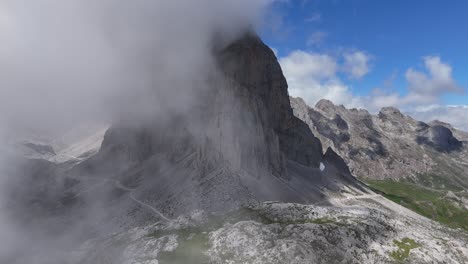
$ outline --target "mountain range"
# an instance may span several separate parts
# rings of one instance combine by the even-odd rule
[[[325,149],[330,147],[346,160],[353,174],[360,178],[378,180],[388,179],[399,180],[409,180],[429,187],[442,188],[468,188],[468,175],[464,172],[468,171],[468,133],[454,128],[449,124],[438,121],[427,123],[415,120],[411,117],[402,113],[398,109],[391,107],[382,108],[379,113],[374,115],[363,109],[347,109],[343,106],[338,106],[327,100],[321,100],[313,107],[307,106],[301,98],[291,98],[294,114],[306,122],[314,133],[321,141]]]

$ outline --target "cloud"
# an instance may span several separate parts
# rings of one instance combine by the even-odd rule
[[[323,43],[328,36],[328,33],[326,32],[320,31],[316,31],[309,36],[306,43],[309,46],[317,46]]]
[[[130,102],[138,101],[140,105],[149,108],[142,111],[153,112],[156,104],[143,102],[150,99],[146,96],[135,97],[157,87],[161,101],[164,94],[178,94],[170,99],[179,100],[171,105],[182,107],[191,97],[190,88],[194,83],[192,79],[201,79],[203,68],[207,69],[210,63],[211,41],[214,34],[222,32],[225,38],[234,36],[257,22],[267,0],[216,1],[210,0],[145,1],[107,0],[96,1],[92,0],[39,0],[32,2],[21,0],[0,0],[0,95],[0,122],[13,122],[36,127],[40,126],[56,128],[73,125],[91,117],[106,119],[118,117],[135,108]]]
[[[343,55],[344,61],[344,71],[348,73],[350,77],[356,79],[360,79],[369,73],[371,69],[370,68],[369,62],[371,61],[371,56],[362,51],[353,51],[355,52],[350,52],[346,53]]]
[[[466,118],[468,115],[468,105],[450,105],[446,106],[440,105],[429,105],[422,107],[418,107],[409,112],[409,114],[418,120],[429,122],[435,120],[443,121],[450,124],[456,128],[463,130],[468,132],[468,119]]]
[[[368,105],[375,109],[376,109],[386,106],[393,106],[412,111],[415,109],[420,109],[438,104],[442,95],[452,93],[461,93],[464,89],[459,86],[453,78],[452,73],[452,68],[449,64],[442,62],[441,58],[436,56],[427,56],[423,58],[426,71],[418,71],[412,68],[408,69],[405,74],[407,85],[406,89],[407,93],[405,96],[394,92],[386,93],[384,89],[375,89],[373,93],[368,97]]]
[[[410,67],[406,72],[407,91],[406,96],[392,90],[392,83],[397,74],[394,70],[389,80],[385,80],[383,88],[375,88],[369,95],[358,96],[352,93],[351,89],[340,77],[341,72],[347,73],[351,79],[358,79],[364,77],[371,69],[368,62],[372,60],[371,56],[362,51],[343,53],[342,57],[303,51],[295,51],[279,60],[289,85],[290,96],[301,97],[311,106],[315,105],[317,101],[323,98],[331,100],[336,104],[342,104],[349,107],[365,108],[371,112],[377,112],[383,107],[392,106],[397,107],[423,121],[431,121],[435,119],[450,123],[461,129],[468,130],[468,119],[464,118],[468,115],[468,106],[441,106],[437,104],[442,94],[459,92],[463,89],[456,83],[452,76],[452,68],[438,57],[428,56],[423,58],[426,72],[417,71]]]
[[[349,107],[365,108],[371,112],[378,112],[382,107],[393,106],[410,113],[414,113],[415,117],[427,121],[435,119],[451,123],[460,128],[468,130],[468,122],[464,122],[468,113],[468,106],[440,106],[440,101],[443,95],[454,93],[461,93],[465,90],[454,80],[452,67],[449,63],[445,62],[438,56],[422,56],[423,66],[422,70],[410,66],[403,74],[407,85],[401,89],[395,89],[396,80],[401,74],[395,69],[389,78],[382,81],[382,86],[374,88],[368,95],[355,95],[346,82],[344,75],[351,80],[360,80],[370,73],[373,67],[372,63],[374,59],[372,55],[360,50],[343,50],[332,53],[318,53],[299,50],[294,51],[284,57],[280,58],[280,63],[289,85],[289,92],[291,96],[301,97],[310,105],[314,106],[319,99],[326,98],[337,104],[342,104]],[[328,32],[316,31],[309,36],[306,41],[307,46],[318,46],[323,43],[328,36]],[[304,21],[311,22],[321,21],[321,13],[314,13]]]
[[[306,79],[316,79],[321,80],[333,77],[336,74],[338,67],[336,60],[332,57],[326,54],[310,53],[303,51],[298,50],[291,53],[286,57],[280,59],[280,63],[283,69],[290,80],[294,82]]]
[[[288,82],[290,95],[303,98],[309,105],[314,105],[319,100],[323,98],[329,99],[338,104],[359,105],[359,98],[353,97],[349,87],[342,82],[338,75],[340,68],[339,62],[337,58],[326,54],[312,53],[298,50],[291,53],[285,57],[279,59],[285,76]]]
[[[451,66],[441,61],[440,57],[434,56],[428,56],[423,58],[425,67],[427,72],[418,71],[411,68],[407,70],[405,76],[408,83],[408,90],[416,103],[419,99],[422,102],[427,102],[436,101],[441,94],[446,93],[461,92],[462,88],[456,83],[452,76],[452,70]]]

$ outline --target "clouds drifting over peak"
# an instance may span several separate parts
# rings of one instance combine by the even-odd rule
[[[24,132],[41,136],[57,136],[70,129],[93,121],[102,122],[117,120],[118,124],[125,126],[141,118],[145,125],[163,120],[171,113],[185,113],[207,86],[207,81],[216,70],[213,46],[226,44],[238,37],[257,23],[269,0],[173,0],[169,1],[135,0],[0,0],[0,144],[3,148],[0,154],[0,236],[3,243],[0,252],[0,263],[66,263],[62,251],[84,238],[91,225],[95,234],[110,231],[108,225],[100,231],[102,217],[108,213],[100,209],[101,202],[90,196],[80,201],[93,201],[91,208],[80,202],[79,215],[62,218],[55,214],[51,223],[67,221],[67,232],[59,233],[42,225],[48,223],[42,214],[39,221],[29,221],[34,214],[28,211],[15,210],[10,212],[12,197],[5,197],[12,184],[29,185],[19,180],[28,178],[16,173],[24,170],[10,169],[11,161],[8,154],[9,135],[14,142]],[[50,196],[47,190],[59,191],[63,179],[56,179],[51,175],[54,186],[42,186],[41,195]],[[77,224],[64,219],[78,219]],[[14,215],[25,221],[10,219]]]
[[[360,98],[353,96],[351,90],[342,80],[341,74],[344,73],[355,79],[361,78],[371,71],[369,64],[370,58],[365,52],[359,51],[355,51],[336,56],[326,54],[309,52],[297,50],[280,59],[280,63],[289,85],[289,91],[292,96],[301,97],[310,105],[314,105],[319,99],[326,98],[338,104],[343,104],[356,106],[361,105]]]
[[[18,0],[0,0],[0,123],[13,122],[19,125],[53,127],[70,126],[93,117],[100,119],[118,118],[136,109],[131,102],[138,101],[142,111],[150,113],[156,112],[156,108],[169,100],[165,100],[160,104],[154,104],[150,96],[139,96],[158,89],[158,100],[168,94],[179,101],[169,104],[177,108],[189,104],[192,97],[189,87],[200,81],[211,64],[212,42],[215,34],[228,40],[257,24],[270,0],[177,0],[173,1],[119,0],[38,0],[34,1]]]
[[[454,127],[468,132],[468,121],[466,117],[468,116],[468,105],[450,105],[446,106],[442,105],[429,105],[431,106],[421,107],[417,108],[408,113],[418,120],[429,122],[435,120],[439,120],[450,124]]]

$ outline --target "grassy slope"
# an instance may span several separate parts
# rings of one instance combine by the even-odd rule
[[[446,191],[436,190],[419,186],[409,183],[397,182],[388,180],[380,181],[366,180],[368,185],[375,190],[383,193],[385,197],[422,215],[442,223],[453,228],[462,228],[468,231],[468,210],[458,206],[452,201],[446,198],[445,199]]]

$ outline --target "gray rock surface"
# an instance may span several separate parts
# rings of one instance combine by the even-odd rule
[[[336,201],[339,207],[323,207],[316,205],[306,205],[269,202],[233,212],[229,215],[215,220],[207,214],[197,211],[187,216],[182,216],[168,223],[157,223],[101,238],[88,241],[72,254],[69,264],[88,263],[101,263],[105,260],[114,263],[195,263],[224,263],[228,264],[245,263],[273,264],[278,263],[433,263],[465,263],[468,259],[468,238],[466,234],[445,228],[381,197],[374,195],[349,196]],[[408,249],[400,243],[410,243]]]
[[[161,123],[130,125],[116,124],[106,133],[100,152],[90,159],[81,163],[70,172],[78,180],[85,175],[90,178],[103,177],[118,181],[135,189],[135,194],[168,215],[177,215],[188,210],[199,209],[210,211],[222,211],[248,203],[252,200],[262,201],[271,200],[308,203],[326,199],[325,190],[338,191],[344,185],[359,187],[359,183],[340,167],[332,176],[331,172],[336,165],[342,166],[337,160],[327,159],[327,169],[323,172],[318,169],[323,158],[321,143],[311,132],[306,124],[294,116],[289,101],[286,82],[273,52],[256,35],[248,34],[239,40],[217,52],[221,71],[214,74],[210,82],[212,86],[201,96],[200,101],[189,113],[168,119]]]
[[[437,121],[428,124],[415,120],[392,107],[383,108],[377,115],[372,115],[368,111],[360,109],[347,109],[342,106],[338,106],[327,100],[320,100],[315,107],[310,107],[300,98],[291,98],[291,104],[294,110],[294,114],[308,124],[312,131],[321,141],[324,148],[331,148],[341,156],[349,166],[353,175],[361,178],[378,179],[393,179],[410,178],[415,181],[424,180],[436,182],[442,180],[447,186],[468,188],[468,155],[468,133],[455,129],[448,124]]]

